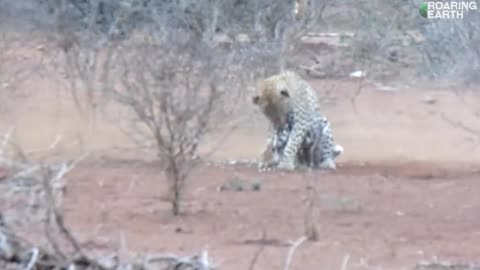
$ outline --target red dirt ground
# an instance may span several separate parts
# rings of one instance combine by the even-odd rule
[[[288,241],[298,239],[303,233],[306,194],[305,189],[306,173],[277,173],[259,174],[256,170],[245,168],[202,168],[192,176],[184,206],[185,214],[174,219],[170,214],[161,172],[153,166],[111,165],[80,167],[70,180],[65,207],[68,221],[91,248],[110,249],[120,247],[123,240],[129,251],[172,252],[188,255],[208,246],[211,255],[221,264],[221,269],[246,269],[255,253],[264,243],[265,247],[256,269],[281,269],[288,250]],[[341,164],[336,173],[313,173],[318,194],[318,212],[315,221],[318,231],[318,241],[306,243],[298,249],[293,264],[295,269],[339,269],[344,256],[350,256],[348,269],[411,269],[418,261],[446,260],[457,262],[478,262],[480,237],[480,216],[478,212],[480,201],[478,194],[480,172],[450,171],[446,176],[437,165],[416,163],[395,166]],[[218,191],[218,187],[234,179],[263,182],[261,191]],[[262,230],[266,230],[266,241],[262,241]]]
[[[191,177],[184,202],[184,215],[172,218],[166,198],[166,185],[162,172],[152,163],[113,160],[113,148],[129,144],[111,121],[101,118],[92,136],[85,140],[84,124],[66,94],[60,94],[62,85],[50,77],[33,76],[19,86],[29,95],[9,100],[0,117],[0,132],[16,126],[15,139],[27,149],[45,149],[58,133],[64,138],[59,146],[58,156],[74,156],[86,150],[102,155],[105,162],[91,160],[78,167],[69,178],[63,205],[68,223],[86,246],[103,251],[121,249],[125,252],[170,252],[189,255],[207,247],[212,258],[224,269],[247,269],[255,253],[264,245],[255,269],[282,269],[288,249],[288,241],[297,239],[303,235],[307,177],[313,177],[318,194],[315,223],[318,230],[318,241],[305,243],[297,249],[291,269],[340,269],[345,256],[349,256],[348,269],[412,269],[417,262],[427,260],[480,263],[480,198],[477,193],[480,188],[480,153],[475,146],[479,137],[447,123],[442,116],[474,127],[478,125],[478,95],[465,93],[459,97],[451,91],[437,91],[421,87],[409,88],[403,87],[394,92],[382,91],[372,85],[366,85],[353,107],[350,99],[358,87],[357,81],[311,81],[324,97],[328,96],[335,103],[325,104],[325,114],[330,118],[336,141],[344,146],[346,152],[338,159],[338,170],[332,173],[314,172],[312,176],[304,172],[288,173],[260,173],[253,169],[238,167],[201,167]],[[215,160],[257,158],[266,135],[266,122],[259,113],[255,113],[252,121],[246,123],[211,157]],[[235,179],[262,182],[261,191],[218,191],[219,186]],[[436,98],[436,104],[427,104],[421,101],[427,95]],[[253,107],[245,106],[246,113],[254,113]],[[139,154],[128,153],[128,157],[141,158]],[[263,229],[267,240],[261,241]]]

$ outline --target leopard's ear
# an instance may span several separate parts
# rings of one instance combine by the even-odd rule
[[[257,94],[256,97],[255,95],[252,99],[252,103],[255,105],[258,105],[260,98]]]
[[[282,89],[280,92],[281,95],[285,97],[290,97],[290,95],[287,89]]]

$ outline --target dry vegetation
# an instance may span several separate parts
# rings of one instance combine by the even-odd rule
[[[297,1],[255,0],[149,1],[30,0],[26,1],[0,1],[0,27],[11,33],[34,33],[51,38],[42,49],[46,65],[64,75],[69,86],[64,90],[72,96],[78,109],[94,129],[99,112],[129,121],[123,129],[136,145],[136,151],[152,154],[159,161],[170,185],[169,199],[173,216],[182,214],[182,199],[192,173],[209,155],[199,155],[198,148],[208,134],[219,130],[226,135],[234,131],[236,124],[220,125],[229,121],[248,100],[248,91],[255,79],[288,68],[303,71],[308,75],[324,78],[347,78],[352,71],[366,72],[368,80],[396,80],[404,78],[473,84],[477,83],[480,66],[479,36],[480,16],[472,13],[463,20],[449,22],[427,21],[417,15],[416,1],[357,1],[301,0]],[[153,255],[129,262],[117,256],[96,258],[83,248],[71,230],[66,226],[61,208],[68,173],[89,154],[70,161],[53,162],[48,158],[60,139],[54,141],[50,148],[40,154],[26,151],[12,139],[13,129],[6,133],[0,143],[0,175],[3,210],[0,214],[0,268],[5,269],[47,270],[60,269],[214,269],[206,249],[197,256]],[[18,40],[0,33],[0,98],[19,86],[25,71],[14,71],[7,67]],[[305,236],[292,243],[283,268],[289,270],[296,249],[305,241],[317,241],[317,229],[315,225],[317,191],[311,182],[314,176],[306,175]],[[29,239],[29,229],[42,227],[41,238]],[[450,122],[478,134],[476,130],[450,120]],[[253,270],[261,248],[250,261]],[[348,269],[347,255],[340,269]],[[335,32],[334,36],[319,32]],[[423,266],[418,269],[433,269]]]

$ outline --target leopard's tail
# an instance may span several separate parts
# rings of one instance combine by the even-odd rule
[[[338,144],[334,146],[333,150],[333,154],[334,158],[336,158],[341,155],[344,151],[344,149],[340,144],[339,146]]]

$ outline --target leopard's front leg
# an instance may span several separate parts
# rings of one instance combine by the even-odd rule
[[[280,158],[280,162],[277,166],[278,169],[287,170],[294,170],[296,166],[297,154],[305,136],[306,132],[305,128],[300,128],[306,126],[301,123],[296,122],[294,125],[282,155]]]

